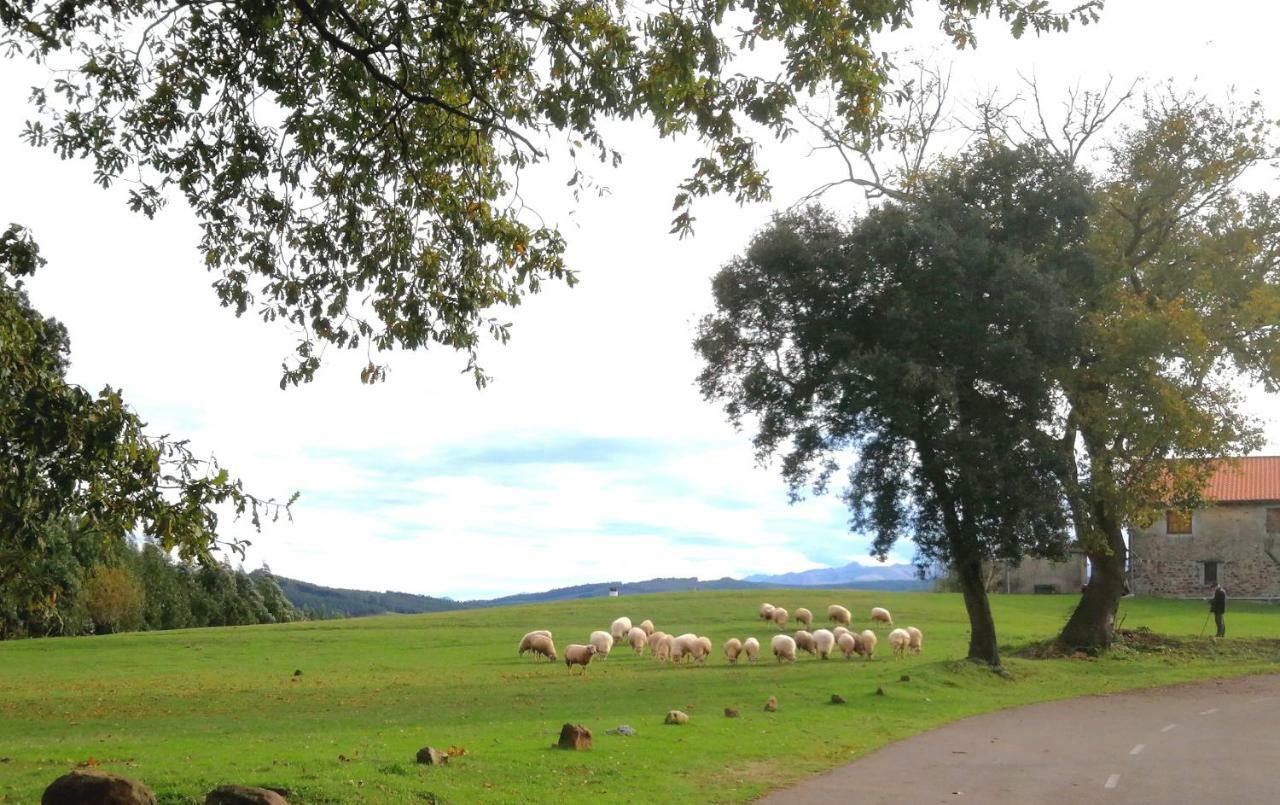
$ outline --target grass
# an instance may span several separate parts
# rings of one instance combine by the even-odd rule
[[[898,624],[925,630],[924,655],[894,661],[880,628],[880,656],[871,662],[803,659],[794,666],[725,664],[717,647],[730,636],[756,635],[766,647],[774,629],[752,618],[762,596],[754,592],[703,592],[604,599],[524,607],[283,625],[0,643],[0,802],[36,803],[46,784],[75,765],[89,763],[145,781],[164,803],[198,802],[211,787],[230,782],[288,789],[294,803],[345,803],[648,800],[740,801],[856,758],[888,742],[968,715],[1045,700],[1215,677],[1280,671],[1280,644],[1266,639],[1280,632],[1280,608],[1234,603],[1227,619],[1232,638],[1220,643],[1194,638],[1204,619],[1204,603],[1131,599],[1122,608],[1125,629],[1144,626],[1182,641],[1142,640],[1100,659],[1024,659],[1012,654],[1054,633],[1074,603],[1074,597],[997,596],[993,604],[1010,675],[1005,679],[964,662],[968,627],[958,595],[803,591],[771,592],[769,599],[792,610],[806,605],[820,616],[836,600],[863,617],[873,603],[891,608]],[[549,665],[514,656],[524,630],[550,628],[560,650],[621,614],[654,620],[660,630],[709,634],[718,651],[707,667],[671,667],[618,650],[580,677],[569,677],[563,664]],[[586,723],[595,732],[595,750],[579,754],[550,749],[564,722]],[[446,767],[418,766],[413,755],[423,745],[466,749]],[[662,726],[667,709],[691,713],[686,727]],[[634,738],[605,734],[622,723],[638,730]],[[768,696],[778,697],[778,713],[761,711]],[[727,705],[742,710],[737,720],[721,715]],[[849,703],[830,705],[833,692]]]

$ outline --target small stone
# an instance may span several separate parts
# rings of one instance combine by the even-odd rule
[[[296,669],[293,673],[294,678],[295,677],[299,677],[303,675],[303,673],[301,669]]]
[[[876,694],[874,695],[883,696],[887,695],[885,690],[883,686],[879,686],[881,687],[877,687]]]
[[[664,723],[668,725],[685,725],[689,720],[689,716],[681,710],[669,710],[665,718]]]
[[[288,805],[287,800],[277,792],[269,789],[236,785],[224,785],[214,789],[207,794],[204,801],[205,805]]]
[[[41,801],[42,805],[156,805],[157,800],[150,790],[140,782],[94,769],[79,769],[58,778],[45,789]]]
[[[583,725],[566,723],[562,728],[557,746],[562,749],[571,750],[590,750],[592,746],[592,734],[590,729]]]
[[[628,725],[621,725],[616,728],[607,730],[607,733],[628,737],[636,736],[636,730]]]
[[[900,681],[905,683],[906,682],[910,682],[910,677],[908,674],[904,674],[900,676]]]
[[[763,709],[767,712],[776,712],[778,708],[777,697],[771,696],[765,704]]]
[[[832,694],[830,700],[832,704],[845,704],[846,702],[845,698],[839,694]]]
[[[726,707],[724,710],[724,715],[728,718],[738,718],[740,714],[736,708]]]
[[[416,762],[421,764],[432,765],[443,765],[447,764],[449,759],[447,754],[432,747],[429,746],[419,749],[416,756]]]

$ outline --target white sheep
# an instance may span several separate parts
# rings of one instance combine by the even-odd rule
[[[785,608],[779,607],[775,607],[772,611],[771,616],[773,622],[781,631],[786,625],[788,620],[789,614]]]
[[[846,608],[837,604],[833,604],[828,606],[827,615],[827,619],[848,628],[851,624],[851,612]]]
[[[890,632],[888,639],[894,656],[899,658],[904,657],[906,652],[910,645],[911,637],[909,633],[906,629],[897,628]]]
[[[611,625],[609,632],[615,642],[620,643],[625,640],[628,634],[633,627],[630,619],[624,616],[616,619]]]
[[[598,630],[591,633],[589,639],[589,643],[594,646],[601,660],[607,659],[614,643],[614,638],[607,632]]]
[[[771,641],[771,648],[774,655],[780,663],[786,661],[794,663],[796,660],[796,641],[791,637],[784,634],[774,635]]]
[[[593,645],[587,645],[571,644],[566,649],[564,654],[568,671],[572,674],[572,667],[575,665],[581,666],[584,674],[586,667],[597,653],[597,648]]]
[[[699,636],[696,640],[696,644],[694,654],[695,660],[700,663],[705,663],[710,656],[713,650],[713,644],[710,638],[705,636]]]
[[[870,619],[874,622],[876,621],[885,623],[888,625],[893,625],[892,617],[888,610],[880,607],[871,608],[870,615]]]
[[[655,630],[653,622],[649,619],[646,619],[639,624],[639,628],[643,629],[647,636],[652,636]]]
[[[723,652],[726,659],[730,664],[736,664],[738,658],[742,650],[742,642],[736,638],[731,638],[724,643]]]
[[[757,660],[760,648],[759,641],[753,637],[748,637],[743,644],[743,652],[747,655],[748,662],[753,663]]]
[[[689,658],[696,658],[701,648],[697,636],[691,633],[687,633],[671,639],[670,659],[674,662],[683,662]]]
[[[809,609],[801,607],[796,610],[794,614],[795,620],[803,626],[807,630],[811,628],[813,618],[812,613]]]
[[[922,646],[923,636],[921,630],[915,627],[907,627],[907,631],[910,637],[909,647],[912,653],[919,655],[922,651]]]
[[[816,645],[812,634],[805,630],[798,630],[794,636],[794,641],[797,648],[811,654],[816,654]]]
[[[651,657],[656,657],[659,652],[659,646],[662,640],[667,637],[666,632],[656,631],[648,636],[647,643]]]
[[[850,659],[857,649],[858,641],[856,637],[851,633],[847,631],[837,638],[837,644],[842,652],[846,660]]]
[[[871,659],[874,653],[878,640],[874,632],[868,629],[863,631],[858,637],[858,645],[857,649],[858,653],[867,659]]]
[[[652,656],[661,661],[666,661],[671,659],[674,638],[672,636],[662,633],[656,641],[651,643]]]
[[[761,604],[759,608],[759,617],[763,620],[772,620],[773,614],[775,609],[774,605],[766,602]]]
[[[852,635],[853,633],[848,629],[843,626],[836,626],[832,631],[837,640],[837,642],[842,635],[848,634]]]
[[[639,656],[647,644],[648,640],[648,636],[642,628],[638,627],[633,627],[628,634],[628,640],[633,651]]]
[[[555,648],[550,633],[544,630],[526,634],[520,644],[518,654],[522,655],[527,651],[532,652],[535,659],[539,656],[546,657],[550,662],[557,659]]]
[[[830,654],[834,648],[836,643],[836,639],[834,635],[830,630],[824,629],[819,629],[812,633],[812,639],[816,648],[819,658],[823,660],[828,659]]]

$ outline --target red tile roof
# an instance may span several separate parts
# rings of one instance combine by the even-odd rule
[[[1222,463],[1206,485],[1204,496],[1218,502],[1241,502],[1280,501],[1280,455],[1242,458]]]

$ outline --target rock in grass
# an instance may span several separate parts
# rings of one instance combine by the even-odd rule
[[[668,725],[685,725],[689,720],[689,716],[681,710],[669,710],[665,718],[664,723]]]
[[[883,686],[879,686],[881,687],[877,687],[875,695],[879,696],[883,696],[887,695],[885,690]]]
[[[771,696],[765,704],[763,709],[767,712],[776,712],[778,708],[777,700],[775,696]]]
[[[446,753],[429,746],[419,749],[416,756],[416,762],[421,764],[432,765],[445,765],[448,761],[448,756]]]
[[[845,698],[839,694],[832,694],[830,700],[831,704],[845,704],[846,702]]]
[[[590,729],[583,725],[567,723],[563,725],[557,746],[562,749],[571,750],[590,750],[592,746],[592,734]]]
[[[735,708],[730,707],[726,707],[724,710],[724,715],[729,718],[736,718],[740,715],[739,711]]]
[[[303,675],[303,673],[301,669],[296,669],[293,673],[294,678],[295,677],[299,677]]]
[[[204,801],[205,805],[288,805],[286,799],[275,791],[268,789],[237,785],[224,785],[214,789],[207,794]]]
[[[903,674],[900,678],[901,683],[902,682],[910,682],[910,676],[907,674]]]
[[[609,734],[614,734],[626,737],[631,737],[636,735],[636,730],[628,725],[621,725],[616,728],[605,731]]]
[[[41,805],[156,805],[157,800],[150,790],[140,782],[94,769],[78,769],[58,778],[46,788],[41,799]]]

